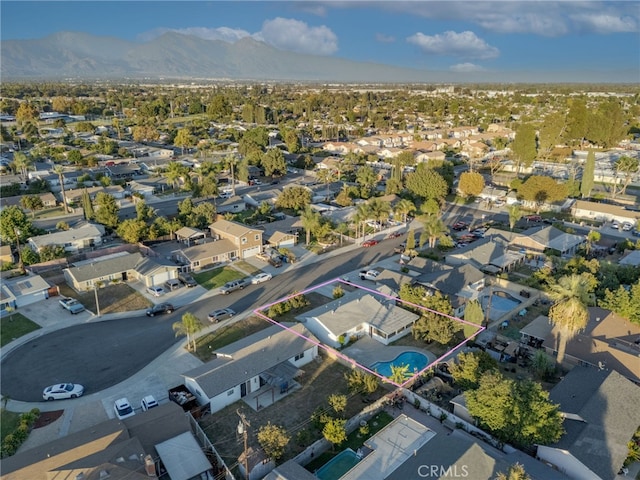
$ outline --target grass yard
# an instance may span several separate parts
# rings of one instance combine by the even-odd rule
[[[243,260],[239,260],[234,262],[234,266],[235,266],[239,269],[250,274],[251,275],[255,275],[262,272],[262,270],[258,268]]]
[[[15,339],[41,328],[40,326],[19,313],[13,313],[13,314],[5,317],[0,320],[0,346],[4,346]]]
[[[252,334],[262,330],[272,325],[271,323],[256,316],[253,316],[248,318],[223,327],[213,332],[207,334],[201,337],[196,340],[196,350],[195,355],[201,360],[205,362],[212,358],[212,352]]]
[[[5,410],[3,407],[0,411],[0,438],[3,439],[9,434],[14,432],[17,428],[20,422],[20,413],[12,412]]]
[[[245,275],[229,266],[227,266],[192,274],[194,278],[201,286],[210,290],[223,286],[227,282],[238,279],[243,278]]]
[[[98,298],[101,314],[132,311],[145,309],[153,305],[143,295],[128,285],[124,284],[112,284],[98,289]],[[96,304],[94,291],[78,293],[66,284],[59,284],[60,295],[76,298],[91,312],[96,312]]]

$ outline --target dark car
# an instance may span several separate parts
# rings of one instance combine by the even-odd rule
[[[457,221],[459,222],[454,223],[452,227],[453,230],[455,231],[459,231],[467,229],[470,226],[466,223],[461,221]]]
[[[402,236],[404,234],[396,231],[389,234],[388,237],[389,239],[398,238]]]
[[[273,266],[273,267],[278,268],[282,266],[282,261],[281,257],[277,256],[270,256],[268,260],[268,263]]]
[[[173,305],[169,303],[161,303],[154,306],[146,311],[146,315],[152,317],[158,314],[171,313],[176,309]]]
[[[178,278],[187,288],[196,287],[198,284],[195,280],[190,274],[182,273],[180,274],[179,274]]]

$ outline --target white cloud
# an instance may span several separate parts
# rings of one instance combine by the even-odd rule
[[[451,56],[463,58],[470,58],[489,59],[499,56],[499,50],[488,44],[474,33],[470,31],[459,32],[447,31],[443,33],[430,36],[419,32],[407,38],[407,41],[416,45],[424,52],[428,54],[437,55]]]
[[[637,32],[639,28],[639,21],[630,16],[625,15],[623,16],[606,13],[584,13],[569,16],[571,19],[580,29],[594,33],[603,34]]]
[[[462,63],[453,65],[448,68],[452,71],[462,73],[476,72],[485,71],[484,67],[471,63]]]
[[[338,48],[337,37],[330,28],[325,26],[311,27],[305,22],[293,19],[287,19],[279,17],[272,20],[266,20],[263,24],[261,31],[253,35],[256,39],[261,40],[279,49],[293,51],[300,53],[305,53],[323,55],[330,55],[336,52]]]
[[[382,33],[376,33],[375,37],[376,41],[380,42],[381,43],[392,43],[396,41],[395,37],[393,36],[386,35]]]
[[[140,35],[140,39],[146,41],[151,40],[168,32],[173,32],[185,35],[190,35],[209,40],[221,40],[226,42],[233,43],[252,34],[242,29],[234,29],[227,27],[210,28],[204,27],[190,27],[188,28],[179,29],[165,28],[158,28]]]

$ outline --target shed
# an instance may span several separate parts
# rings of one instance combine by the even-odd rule
[[[169,476],[173,480],[189,480],[198,477],[202,474],[212,470],[212,466],[194,437],[189,431],[184,433],[156,445],[155,448]]]

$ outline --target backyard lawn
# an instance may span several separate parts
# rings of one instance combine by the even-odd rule
[[[271,323],[256,316],[253,316],[218,329],[201,337],[196,340],[196,350],[195,355],[201,360],[205,362],[209,360],[212,356],[212,352],[252,334],[262,330],[272,325]]]
[[[125,284],[111,284],[97,290],[98,298],[101,314],[132,311],[145,309],[151,306],[151,302],[136,290]],[[78,299],[84,305],[87,310],[96,313],[96,304],[94,291],[78,293],[66,284],[58,284],[61,295]]]
[[[245,275],[229,266],[227,266],[192,274],[194,278],[201,286],[210,290],[223,286],[227,282],[245,277]]]
[[[14,313],[6,317],[5,317],[0,320],[0,346],[4,346],[13,340],[27,334],[40,328],[40,326],[19,313]]]

